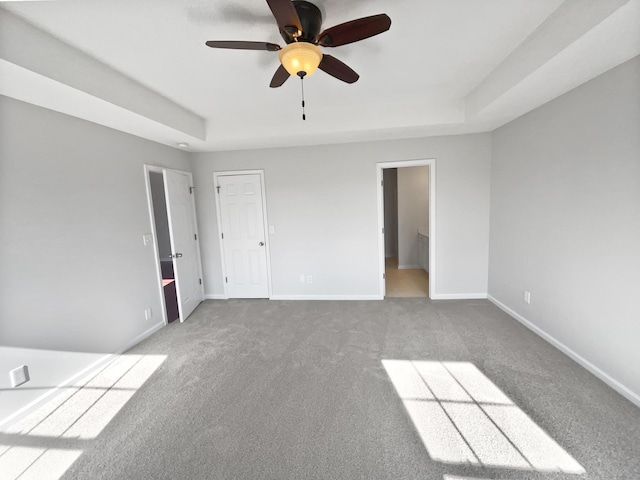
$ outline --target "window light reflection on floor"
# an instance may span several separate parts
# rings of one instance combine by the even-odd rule
[[[62,477],[69,467],[80,457],[87,442],[95,439],[122,408],[166,359],[166,355],[121,355],[83,385],[72,387],[0,435],[0,480],[31,479],[43,480],[47,479],[56,480]]]
[[[557,471],[574,474],[585,474],[585,469],[536,424],[473,364],[468,362],[411,361],[407,360],[382,360],[383,365],[416,428],[431,458],[438,462],[552,472]]]

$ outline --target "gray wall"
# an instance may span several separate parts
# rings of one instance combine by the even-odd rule
[[[67,352],[109,353],[124,347],[162,321],[153,249],[143,245],[143,235],[151,232],[143,167],[144,163],[189,170],[188,154],[88,122],[0,96],[0,266],[0,343],[5,346],[59,351],[59,366],[75,365],[70,371],[49,377],[37,368],[31,371],[32,381],[27,387],[56,386],[55,378],[72,376],[83,362],[66,362]],[[25,350],[18,365],[30,362],[29,351]],[[153,318],[146,322],[143,310],[152,307]],[[8,375],[1,373],[0,389],[5,387]],[[0,403],[0,421],[4,412]],[[11,358],[18,360],[13,349]]]
[[[429,167],[424,166],[406,167],[398,169],[398,248],[399,268],[421,268],[419,264],[419,252],[418,229],[428,231],[429,219]]]
[[[640,57],[631,60],[494,132],[491,195],[489,294],[619,382],[640,395],[640,193]],[[531,291],[531,305],[523,303],[523,290]]]
[[[193,165],[206,291],[206,295],[221,295],[223,291],[212,173],[216,171],[251,169],[265,169],[268,222],[276,229],[270,237],[273,295],[313,295],[379,296],[377,195],[376,162],[431,158],[436,158],[437,231],[436,258],[438,269],[434,278],[436,294],[463,295],[486,294],[487,288],[490,163],[491,142],[489,134],[308,147],[195,154]],[[298,283],[300,273],[313,275],[313,284]]]

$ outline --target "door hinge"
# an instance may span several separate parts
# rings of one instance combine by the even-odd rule
[[[220,189],[221,187],[220,186],[216,186],[217,191],[218,195],[220,193]]]
[[[194,240],[197,240],[197,234],[194,234]]]
[[[200,286],[202,284],[202,280],[200,277],[199,282]]]
[[[382,228],[382,234],[384,234],[384,228]]]
[[[384,182],[385,181],[381,180],[381,186],[384,186]]]
[[[386,275],[387,274],[383,273],[383,279],[386,279]]]
[[[193,194],[193,189],[194,191],[195,187],[191,186],[189,188],[189,193],[192,194]]]
[[[225,279],[225,283],[228,283],[228,280],[226,276]]]
[[[224,233],[221,233],[221,238],[224,239]]]

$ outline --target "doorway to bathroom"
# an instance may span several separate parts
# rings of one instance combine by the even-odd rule
[[[381,293],[383,297],[432,297],[434,279],[433,242],[435,235],[435,160],[416,160],[401,162],[387,162],[378,164],[378,173],[379,187],[378,202],[380,230],[380,245]]]

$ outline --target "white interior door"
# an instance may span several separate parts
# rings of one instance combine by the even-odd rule
[[[222,230],[221,237],[223,244],[226,278],[226,290],[229,298],[269,298],[265,228],[261,179],[260,174],[242,174],[218,176],[217,186]]]
[[[204,299],[204,292],[201,280],[201,268],[195,216],[195,208],[191,190],[191,177],[185,173],[168,170],[163,170],[164,181],[172,254],[180,321],[183,322]]]

